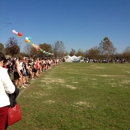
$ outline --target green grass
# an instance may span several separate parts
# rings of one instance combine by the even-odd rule
[[[9,130],[130,130],[130,64],[107,64],[99,63],[101,64],[93,63],[63,63],[54,67],[50,70],[43,74],[40,78],[36,80],[26,89],[21,91],[19,98],[17,100],[21,105],[23,119],[19,122],[9,127]]]

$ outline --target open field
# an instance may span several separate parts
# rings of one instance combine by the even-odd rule
[[[46,72],[42,74],[40,78],[33,81],[31,85],[27,88],[21,91],[20,95],[17,100],[21,104],[23,119],[19,122],[9,127],[9,130],[130,130],[130,64],[123,64],[89,63],[63,63],[54,67]]]

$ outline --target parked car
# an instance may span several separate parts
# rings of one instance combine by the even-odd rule
[[[102,63],[108,63],[108,60],[105,58],[103,58],[102,61]]]

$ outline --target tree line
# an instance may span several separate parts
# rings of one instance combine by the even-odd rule
[[[85,51],[81,50],[83,49],[79,49],[76,51],[73,47],[70,52],[67,52],[66,48],[63,42],[61,41],[56,41],[55,43],[51,44],[45,43],[39,44],[39,47],[47,52],[53,53],[53,55],[48,55],[39,51],[38,51],[30,44],[26,44],[23,52],[21,52],[21,45],[17,40],[15,37],[10,37],[5,46],[1,43],[0,44],[0,51],[6,54],[6,55],[10,55],[12,57],[17,57],[23,55],[21,56],[34,57],[39,57],[43,58],[47,57],[62,58],[67,55],[74,56],[72,55],[81,56],[84,58],[95,59],[100,59],[105,58],[109,60],[110,59],[125,59],[125,60],[130,62],[130,46],[126,47],[126,49],[121,53],[117,53],[114,45],[108,37],[104,37],[104,38],[99,44],[99,45],[93,47]]]

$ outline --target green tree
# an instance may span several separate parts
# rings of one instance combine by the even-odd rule
[[[87,58],[89,58],[89,50],[86,50],[84,53],[84,57]]]
[[[123,53],[123,57],[128,61],[130,62],[130,46],[126,47],[126,48]]]
[[[9,38],[9,39],[6,45],[5,50],[6,54],[11,54],[9,55],[13,56],[19,53],[20,52],[20,48],[17,40],[13,37]]]
[[[38,46],[42,49],[44,49],[42,50],[48,52],[52,53],[52,48],[50,44],[44,43],[42,44],[41,44]]]
[[[94,47],[90,49],[89,49],[88,53],[90,58],[94,59],[98,59],[100,55],[100,51],[98,47],[96,46]]]
[[[39,45],[39,46],[43,51],[47,52],[52,53],[52,46],[50,44],[44,43],[42,44]],[[41,57],[43,57],[48,56],[46,57],[50,56],[49,57],[51,56],[39,51],[38,55]]]
[[[100,52],[102,56],[104,56],[108,58],[115,53],[116,49],[113,44],[108,37],[105,37],[101,42],[99,45]]]
[[[4,46],[1,42],[0,44],[0,52],[2,52],[4,48]]]
[[[72,48],[69,54],[71,56],[76,55],[76,50]]]
[[[84,57],[84,52],[80,49],[79,49],[76,54],[76,56],[80,56]]]

